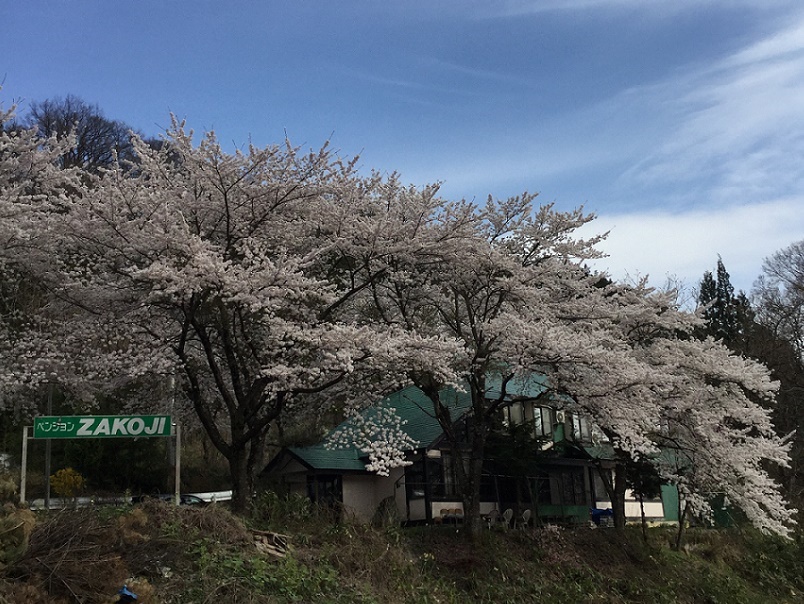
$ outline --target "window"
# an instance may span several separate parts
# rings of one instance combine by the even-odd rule
[[[544,471],[538,471],[536,475],[530,478],[530,491],[537,504],[552,504],[551,491],[551,483],[549,474]]]
[[[582,468],[567,468],[550,473],[552,503],[558,505],[590,505],[590,500],[587,493],[585,476]]]
[[[510,427],[520,425],[524,422],[524,411],[522,403],[513,403],[504,409],[506,427]]]
[[[534,436],[538,438],[541,437],[551,437],[553,430],[553,409],[546,407],[537,407],[534,411]]]
[[[410,466],[405,467],[405,483],[408,500],[424,498],[426,488],[425,463],[422,459],[414,461]]]
[[[572,414],[572,439],[578,442],[592,442],[591,423],[587,417],[576,414]]]
[[[504,427],[509,428],[527,423],[531,425],[533,429],[532,435],[536,438],[547,438],[552,435],[553,427],[553,409],[546,407],[534,406],[532,402],[515,402],[502,409],[503,415],[503,423]]]
[[[324,506],[333,507],[342,502],[342,483],[341,476],[337,475],[308,475],[307,480],[308,497],[314,502]]]
[[[443,494],[446,496],[451,495],[457,492],[457,483],[456,470],[454,466],[456,462],[451,453],[442,452],[442,466],[443,472],[442,476],[444,489]]]
[[[431,494],[435,497],[451,497],[455,496],[459,493],[457,477],[457,464],[462,461],[464,465],[464,470],[468,472],[468,458],[464,456],[456,457],[450,451],[442,450],[440,459],[436,460],[429,460],[427,467],[427,475],[428,481],[432,488]]]

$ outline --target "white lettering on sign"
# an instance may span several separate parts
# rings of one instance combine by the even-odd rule
[[[129,435],[134,436],[141,434],[144,428],[144,422],[141,418],[135,417],[130,420],[128,424],[128,431]]]
[[[62,421],[55,418],[39,422],[36,427],[39,438],[62,437],[116,437],[114,436],[125,437],[169,435],[171,431],[168,422],[170,418],[163,416],[104,417],[96,416],[76,417],[74,421]]]
[[[92,436],[94,435],[91,429],[94,422],[94,418],[80,418],[79,420],[81,425],[78,430],[77,433],[78,436]]]
[[[145,428],[145,434],[150,435],[156,434],[161,432],[164,428],[165,418],[154,418],[152,424],[149,428]]]

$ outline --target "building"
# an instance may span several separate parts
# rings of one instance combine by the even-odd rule
[[[611,507],[598,468],[605,472],[613,468],[613,448],[585,417],[561,410],[556,402],[542,396],[547,390],[539,379],[510,385],[507,390],[516,392],[500,414],[498,431],[489,439],[481,491],[481,515],[495,514],[510,508],[517,518],[528,509],[533,522],[589,523],[591,510]],[[432,404],[418,388],[411,386],[390,395],[379,404],[386,409],[393,409],[402,420],[402,428],[415,444],[404,453],[407,465],[391,469],[387,477],[366,471],[368,455],[354,447],[339,449],[328,446],[325,439],[315,446],[285,448],[270,462],[260,476],[265,480],[280,484],[288,492],[307,495],[314,502],[337,506],[359,519],[369,521],[380,511],[393,514],[403,523],[436,523],[462,517],[462,503],[456,487],[454,465],[461,457],[461,452],[452,451],[432,413]],[[663,486],[662,497],[644,502],[647,519],[655,521],[677,519],[677,495],[674,502],[675,489]],[[442,400],[447,402],[457,430],[463,430],[471,404],[469,393],[450,389],[442,392]],[[640,503],[632,498],[626,501],[626,513],[629,518],[640,519]],[[499,387],[492,384],[488,390],[488,397],[499,397]]]

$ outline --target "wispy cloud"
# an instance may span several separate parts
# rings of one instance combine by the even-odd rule
[[[500,0],[485,1],[476,7],[476,14],[487,18],[502,17],[511,17],[552,12],[575,12],[595,10],[632,10],[651,13],[658,16],[699,9],[706,6],[719,5],[735,8],[743,7],[757,9],[756,0],[677,0],[670,2],[662,0]],[[764,0],[764,8],[791,5],[790,0]]]
[[[644,187],[674,183],[689,183],[699,193],[704,190],[712,203],[733,203],[738,196],[748,193],[766,198],[787,194],[804,187],[804,165],[790,159],[804,156],[804,54],[804,17],[800,14],[793,25],[761,40],[711,66],[692,71],[638,91],[641,103],[654,103],[658,112],[663,112],[667,130],[650,153],[623,174],[623,184],[632,183]]]
[[[365,67],[359,69],[343,65],[333,65],[332,68],[340,73],[346,78],[383,89],[387,95],[415,104],[426,106],[444,106],[447,100],[460,97],[469,98],[481,96],[475,87],[468,82],[465,86],[455,82],[447,83],[444,73],[449,71],[466,77],[514,81],[505,75],[492,72],[468,68],[431,58],[418,57],[414,61],[418,69],[400,69],[400,75],[396,77],[379,74]]]
[[[724,63],[726,64],[743,65],[743,64],[754,65],[766,61],[775,61],[790,55],[800,55],[804,49],[804,22],[798,21],[787,28],[777,32],[773,35],[757,42],[737,53]]]
[[[423,63],[429,65],[438,70],[447,73],[456,74],[477,80],[484,80],[502,83],[510,85],[517,85],[530,87],[531,83],[524,78],[515,76],[497,71],[478,68],[462,64],[432,57],[422,59]]]

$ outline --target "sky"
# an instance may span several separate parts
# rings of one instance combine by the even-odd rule
[[[288,140],[304,148],[318,148],[327,141],[344,157],[359,156],[361,169],[400,174],[403,181],[419,185],[440,182],[443,197],[484,202],[489,195],[502,199],[528,191],[563,211],[581,206],[597,216],[584,234],[610,233],[600,248],[608,255],[596,264],[617,279],[647,277],[659,288],[672,279],[692,291],[721,256],[736,288],[749,291],[767,257],[804,236],[804,3],[786,0],[325,0],[193,0],[0,0],[3,48],[0,58],[0,103],[7,107],[74,94],[150,137],[160,134],[174,113],[198,133],[212,130],[232,149],[252,143],[263,146]]]

